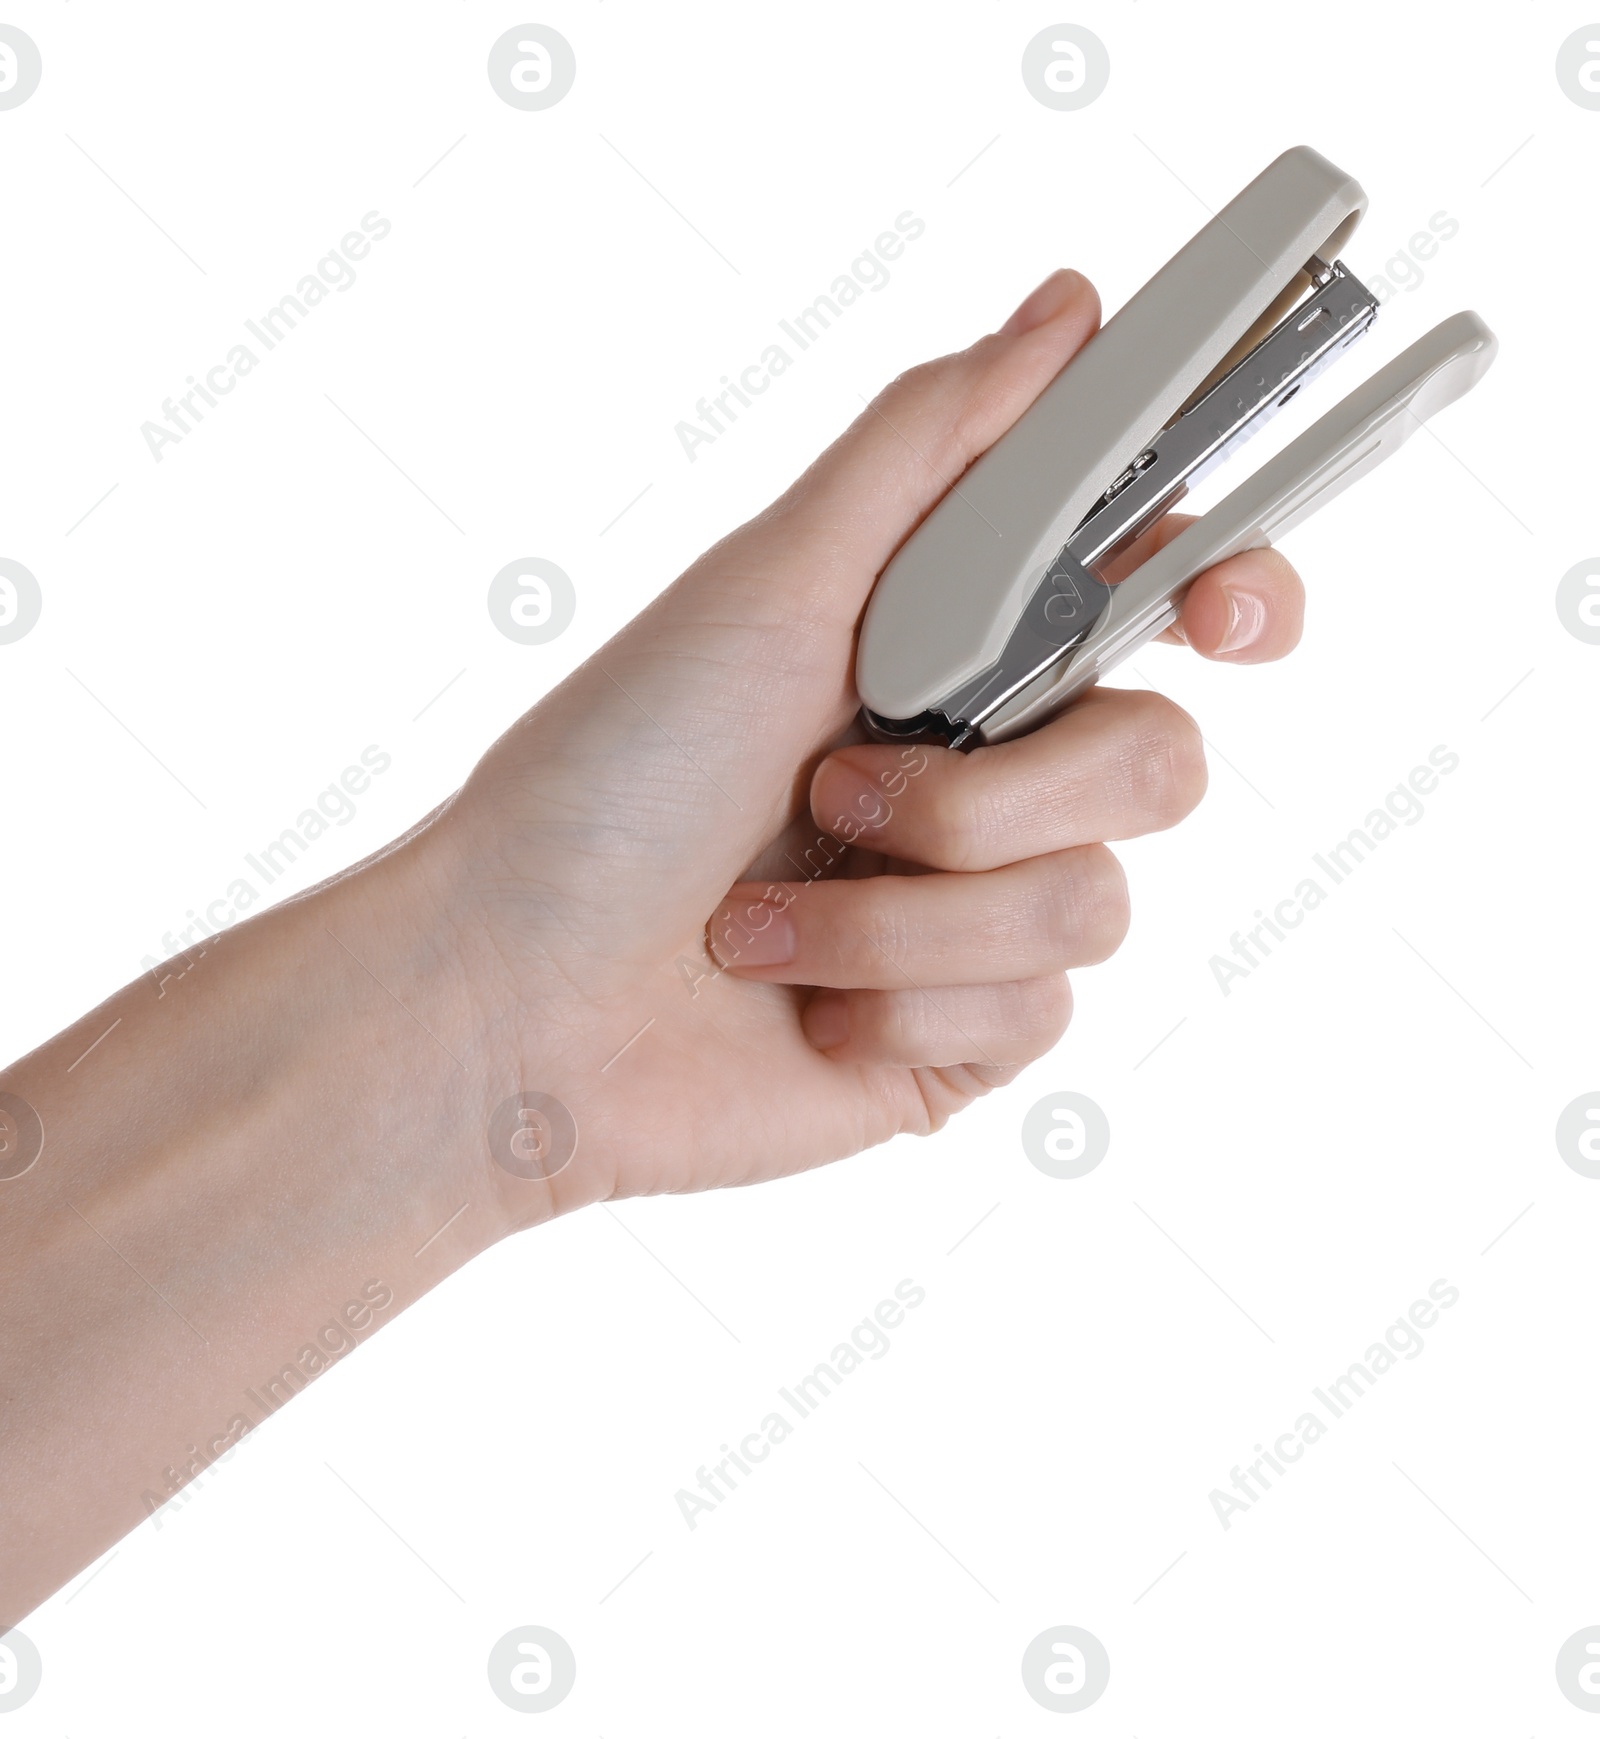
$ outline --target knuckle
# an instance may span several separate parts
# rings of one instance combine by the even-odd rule
[[[881,396],[881,404],[904,408],[921,403],[942,393],[961,369],[962,358],[958,352],[948,355],[922,361],[907,368],[892,380]]]
[[[1099,964],[1117,949],[1126,935],[1130,919],[1127,879],[1116,857],[1103,844],[1070,848],[1055,855],[1040,883],[1041,910],[1036,921],[1044,943],[1040,956],[1056,966]]]
[[[1015,1039],[1007,1048],[1012,1061],[1030,1061],[1045,1054],[1057,1044],[1068,1029],[1073,1011],[1073,1003],[1069,980],[1064,972],[1047,977],[1025,981],[1012,987],[1017,1000]]]
[[[859,1014],[859,1033],[867,1049],[878,1055],[906,1059],[921,1053],[924,1048],[926,1022],[921,1010],[922,998],[914,993],[881,990],[852,993],[852,1035],[857,1033],[857,1010]]]
[[[1127,774],[1131,794],[1141,812],[1151,817],[1158,826],[1171,826],[1191,812],[1204,794],[1208,778],[1202,737],[1193,717],[1164,696],[1150,693],[1139,705],[1127,759]]]
[[[1097,963],[1109,957],[1125,940],[1131,921],[1131,909],[1126,875],[1117,857],[1104,844],[1082,848],[1080,864],[1087,921],[1084,927],[1084,940],[1092,952],[1085,963]]]
[[[994,420],[985,395],[987,390],[981,350],[958,351],[913,365],[895,378],[876,402],[879,412],[911,436],[940,472],[960,471],[994,438],[980,434]]]
[[[973,775],[970,762],[963,757],[958,763],[945,765],[937,782],[929,788],[922,801],[922,847],[930,866],[949,871],[965,871],[990,867],[995,860],[989,847],[997,826],[992,793],[986,781]]]
[[[887,885],[901,878],[879,877],[861,887],[871,889],[853,911],[839,938],[840,962],[868,981],[883,978],[885,965],[904,969],[911,943],[911,931],[900,890]]]

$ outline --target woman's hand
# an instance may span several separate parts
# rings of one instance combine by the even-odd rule
[[[1123,877],[1103,842],[1170,825],[1198,801],[1205,779],[1195,726],[1152,693],[1094,692],[1032,737],[969,754],[867,745],[851,734],[853,634],[876,573],[953,479],[1013,422],[1095,327],[1096,299],[1082,278],[1051,277],[994,336],[900,378],[780,501],[720,544],[492,748],[455,799],[368,863],[197,946],[131,985],[0,1076],[0,1395],[0,1629],[15,1621],[224,1454],[363,1337],[498,1238],[559,1211],[614,1196],[751,1182],[821,1164],[906,1131],[925,1131],[1056,1042],[1069,1016],[1065,969],[1105,958],[1128,923]],[[1219,565],[1190,589],[1180,630],[1201,653],[1244,661],[1281,655],[1299,635],[1301,590],[1282,558],[1266,550]],[[577,1130],[545,1098],[519,1127],[521,1094],[559,1099]]]
[[[1097,690],[1031,737],[969,753],[864,743],[853,729],[853,635],[877,573],[955,478],[1009,427],[1097,327],[1098,300],[1081,275],[1058,271],[994,335],[898,378],[779,501],[705,554],[657,601],[506,734],[414,847],[436,862],[465,1002],[449,1020],[472,1033],[488,1106],[523,1089],[555,1094],[577,1121],[578,1149],[545,1203],[542,1184],[504,1179],[512,1222],[599,1198],[761,1181],[838,1158],[902,1132],[925,1132],[1056,1044],[1071,1014],[1065,970],[1106,959],[1129,923],[1124,876],[1104,843],[1173,825],[1199,801],[1206,779],[1198,729],[1178,707],[1153,693]],[[1246,663],[1282,656],[1300,636],[1302,588],[1282,556],[1259,550],[1217,566],[1191,587],[1176,635],[1205,656]],[[1169,519],[1123,562],[1129,567],[1186,522]]]

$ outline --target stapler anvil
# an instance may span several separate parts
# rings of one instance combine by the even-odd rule
[[[885,567],[865,612],[855,673],[867,731],[881,741],[934,741],[965,749],[1030,731],[1175,619],[1187,583],[1212,564],[1281,536],[1398,448],[1422,421],[1463,394],[1489,367],[1497,340],[1476,313],[1458,312],[1418,340],[1120,583],[1103,581],[1101,570],[1372,325],[1377,301],[1337,258],[1367,206],[1361,186],[1313,150],[1300,146],[1281,155],[1162,268],[1057,375],[1015,425],[965,472]]]

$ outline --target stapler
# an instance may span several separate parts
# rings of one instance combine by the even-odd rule
[[[1337,257],[1367,206],[1359,183],[1307,146],[1286,151],[1221,211],[1078,352],[1010,429],[957,480],[881,573],[863,619],[855,669],[864,727],[876,740],[934,742],[965,749],[1018,736],[1053,716],[1105,672],[1175,620],[1187,583],[1216,562],[1279,537],[1395,451],[1422,421],[1469,390],[1492,362],[1497,340],[1476,313],[1458,312],[1418,340],[1118,584],[1101,578],[1108,564],[1373,325],[1377,301]]]

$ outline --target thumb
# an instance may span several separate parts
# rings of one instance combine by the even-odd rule
[[[901,544],[971,464],[1013,424],[1098,327],[1099,302],[1091,283],[1077,271],[1062,268],[1043,280],[1000,329],[962,351],[913,367],[890,384],[771,507],[724,540],[690,569],[674,592],[690,612],[707,605],[724,621],[729,603],[742,603],[754,624],[803,618],[853,628],[872,584]]]
[[[962,351],[913,367],[893,381],[775,503],[714,546],[607,648],[608,667],[629,665],[669,703],[657,684],[667,673],[661,666],[687,653],[701,687],[709,664],[737,691],[755,673],[768,717],[781,717],[788,693],[820,702],[828,715],[848,696],[849,648],[860,613],[877,576],[906,538],[970,465],[1014,423],[1097,329],[1100,303],[1090,282],[1075,270],[1061,269],[1044,280],[999,329]]]

